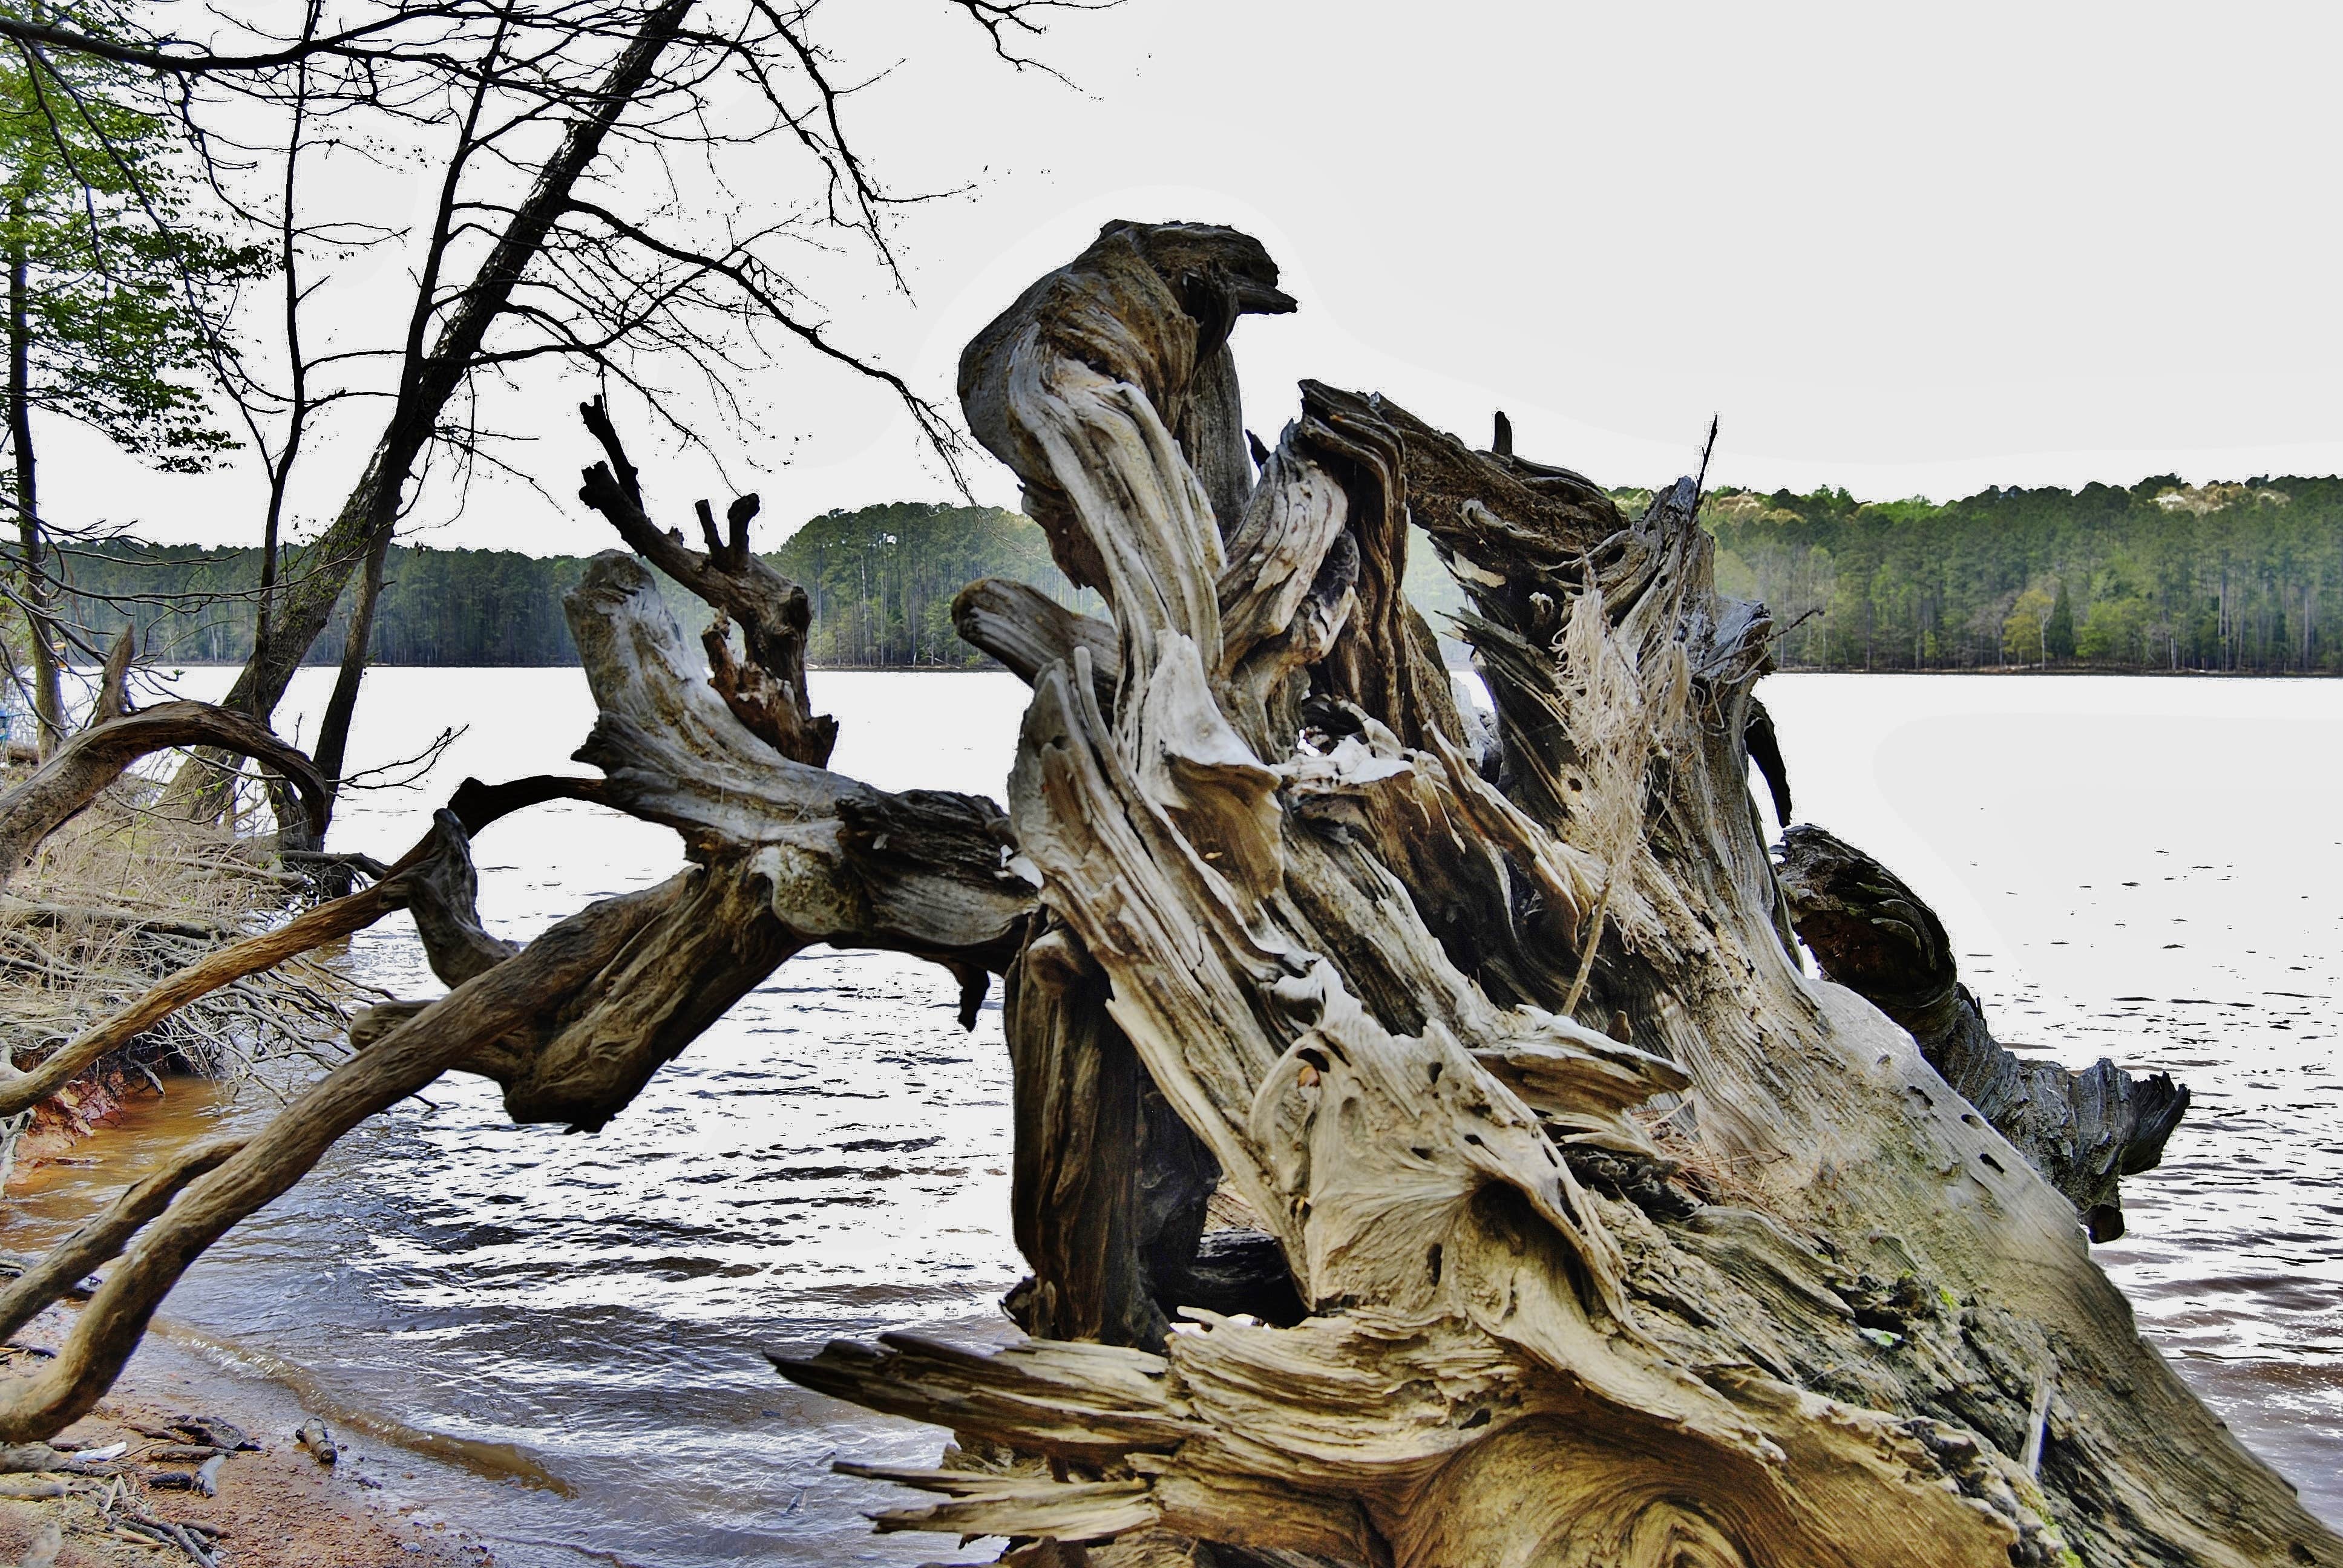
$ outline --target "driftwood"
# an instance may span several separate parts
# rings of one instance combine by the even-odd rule
[[[495,1078],[513,1116],[599,1128],[741,992],[809,942],[883,946],[934,960],[956,978],[966,1019],[1001,973],[1015,1098],[1014,1222],[1033,1274],[1008,1303],[1031,1337],[990,1356],[901,1338],[780,1362],[807,1385],[957,1431],[959,1466],[874,1472],[940,1499],[880,1516],[880,1527],[1007,1536],[1011,1563],[1654,1567],[2325,1563],[2343,1568],[2343,1546],[2172,1377],[2090,1256],[2073,1205],[1862,995],[1805,976],[1747,784],[1772,620],[1716,591],[1690,478],[1630,518],[1582,476],[1444,436],[1385,401],[1311,384],[1278,445],[1250,462],[1228,338],[1242,314],[1292,308],[1261,246],[1222,228],[1115,225],[980,336],[960,367],[970,427],[1015,470],[1062,567],[1110,601],[1111,627],[984,584],[956,607],[963,627],[1033,684],[1007,809],[965,795],[879,791],[821,769],[830,737],[807,701],[790,593],[746,550],[747,504],[703,554],[657,530],[607,418],[585,494],[638,550],[745,628],[691,647],[633,556],[598,557],[568,607],[600,718],[578,757],[602,777],[466,787],[453,806],[585,797],[679,831],[689,866],[664,885],[593,905],[510,954],[479,929],[458,843],[411,887],[447,997],[378,1010],[354,1056],[214,1167],[159,1175],[33,1271],[58,1289],[142,1225],[51,1362],[0,1390],[0,1442],[54,1435],[111,1382],[168,1286],[210,1242],[297,1181],[345,1130],[451,1070]],[[1493,730],[1459,706],[1430,632],[1402,593],[1409,523],[1423,527],[1473,601],[1461,625],[1496,705]],[[1204,1232],[1231,1202],[1254,1225]]]
[[[0,1293],[0,1314],[20,1324],[105,1260],[121,1254],[55,1358],[35,1376],[0,1386],[0,1436],[62,1431],[110,1387],[171,1283],[220,1235],[296,1182],[345,1131],[455,1069],[496,1079],[515,1118],[598,1129],[709,1022],[793,952],[818,940],[887,946],[934,960],[953,976],[970,1024],[992,973],[1006,970],[1033,909],[1032,886],[1012,861],[1005,819],[992,801],[932,790],[890,794],[780,755],[769,738],[749,729],[665,608],[648,569],[631,555],[598,557],[568,602],[572,628],[602,715],[578,756],[604,770],[603,779],[532,778],[493,786],[467,780],[425,837],[377,885],[207,958],[55,1054],[79,1058],[146,1028],[206,990],[341,936],[401,906],[414,910],[434,970],[455,989],[436,1001],[377,1008],[352,1030],[357,1051],[252,1137],[194,1151],[133,1189]],[[677,829],[692,864],[662,885],[596,903],[516,950],[479,927],[467,835],[508,811],[552,799],[588,799]],[[13,1089],[36,1096],[47,1065]]]
[[[0,798],[0,886],[5,886],[47,835],[86,808],[133,764],[156,751],[201,747],[260,759],[288,780],[307,815],[307,828],[322,831],[330,793],[307,757],[249,718],[204,703],[178,699],[130,713],[120,696],[117,672],[100,708],[100,721],[71,737],[27,779]]]
[[[2070,1071],[2054,1061],[2025,1060],[1995,1040],[1976,999],[1960,982],[1946,931],[1932,910],[1884,866],[1818,828],[1790,828],[1782,840],[1780,872],[1796,930],[1829,978],[1850,987],[1909,1031],[1932,1066],[2081,1211],[2093,1241],[2113,1241],[2125,1233],[2117,1181],[2155,1167],[2190,1101],[2188,1091],[2163,1072],[2134,1077],[2103,1058],[2087,1069]]]
[[[607,453],[607,461],[587,469],[579,498],[607,518],[629,547],[708,603],[717,613],[703,639],[714,687],[743,726],[790,759],[818,767],[827,762],[838,731],[834,719],[813,715],[805,683],[804,646],[811,613],[806,593],[759,559],[749,548],[749,527],[760,507],[756,495],[739,497],[728,507],[727,532],[719,537],[707,501],[696,508],[706,551],[690,550],[678,532],[659,530],[646,512],[638,475],[599,397],[580,407],[582,418]],[[729,649],[729,620],[739,621],[747,651],[747,662],[735,659]]]
[[[1949,1087],[1905,1031],[1854,991],[1801,976],[1747,786],[1752,688],[1767,666],[1770,618],[1717,593],[1691,479],[1630,518],[1580,476],[1445,437],[1383,400],[1305,384],[1302,413],[1241,497],[1222,485],[1235,384],[1216,367],[1237,314],[1282,300],[1258,245],[1223,230],[1113,227],[981,334],[961,366],[970,427],[1017,472],[1060,562],[1113,605],[1115,678],[1101,682],[1097,639],[1036,628],[1029,642],[1066,651],[1036,671],[1009,805],[1020,854],[1042,878],[1008,1020],[1019,1087],[1018,1213],[1040,1318],[1108,1343],[1039,1336],[990,1356],[898,1338],[781,1363],[808,1385],[1049,1461],[1045,1467],[885,1473],[940,1499],[880,1525],[1020,1538],[1012,1562],[1151,1563],[1177,1543],[1361,1564],[2343,1563],[2339,1543],[2177,1382],[2090,1257],[2074,1208]],[[1193,1159],[1154,1135],[1151,1085],[1273,1239],[1308,1317],[1286,1328],[1212,1315],[1165,1337],[1145,1311],[1172,1227],[1157,1201]],[[1497,707],[1493,745],[1474,742],[1400,584],[1408,519],[1424,528],[1473,600],[1462,624]]]

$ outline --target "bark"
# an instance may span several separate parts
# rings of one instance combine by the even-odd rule
[[[1247,299],[1282,298],[1258,245],[1225,231],[1111,226],[1092,250],[1031,290],[971,346],[960,379],[971,427],[1016,470],[1061,562],[1113,605],[1118,668],[1105,706],[1089,638],[1036,673],[1010,796],[1018,850],[1043,884],[1025,973],[1041,970],[1045,941],[1081,949],[1051,1005],[1016,1013],[1011,1050],[1073,1083],[1112,1030],[1272,1237],[1308,1317],[1287,1327],[1206,1314],[1156,1349],[1036,1338],[989,1357],[900,1338],[781,1364],[802,1382],[1049,1462],[888,1474],[942,1497],[880,1524],[1024,1539],[1010,1561],[1161,1561],[1165,1531],[1220,1551],[1393,1565],[2343,1563],[2343,1546],[2177,1382],[2089,1256],[2073,1206],[1949,1087],[1905,1031],[1852,990],[1801,976],[1748,785],[1752,689],[1767,667],[1771,618],[1718,593],[1690,478],[1629,518],[1583,477],[1503,452],[1476,452],[1383,400],[1315,386],[1234,520],[1212,496],[1208,456],[1182,440],[1204,356]],[[1045,1116],[1018,1157],[1078,1196],[1046,1258],[1104,1257],[1138,1227],[1128,1095],[1116,1087],[1088,1120]],[[1398,588],[1412,517],[1468,589],[1464,628],[1497,705],[1494,744],[1474,746]],[[1058,1320],[1136,1341],[1117,1270],[1052,1265]]]
[[[126,624],[110,648],[101,671],[89,718],[83,728],[92,729],[129,714],[132,710],[127,687],[128,670],[137,653],[137,636],[134,624]]]
[[[1781,873],[1796,931],[1828,976],[1857,992],[1906,1029],[1949,1086],[1978,1111],[2081,1213],[2093,1241],[2113,1241],[2124,1233],[2118,1179],[2154,1168],[2189,1103],[2189,1091],[2165,1073],[2129,1075],[2106,1058],[2077,1072],[2050,1061],[2022,1060],[1996,1040],[1975,997],[1960,980],[1948,937],[1935,912],[1885,867],[1816,827],[1798,826],[1785,832],[1781,848]]]
[[[371,632],[383,584],[392,530],[379,529],[367,553],[360,582],[350,613],[342,659],[321,721],[314,758],[319,771],[337,792],[345,766],[348,739],[360,687],[370,658]],[[293,845],[297,849],[322,849],[322,840]]]
[[[20,245],[9,259],[9,351],[8,415],[15,468],[15,501],[21,552],[21,587],[33,676],[33,699],[40,758],[46,759],[64,738],[60,666],[55,627],[46,611],[55,598],[45,558],[37,498],[37,470],[31,420],[29,290],[28,263]],[[12,226],[21,236],[26,226],[24,197],[13,196]]]

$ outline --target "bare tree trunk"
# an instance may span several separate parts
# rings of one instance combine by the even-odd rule
[[[1088,253],[1035,286],[970,349],[960,380],[972,430],[1016,469],[1060,559],[1113,604],[1116,675],[1101,682],[1087,634],[1037,673],[1010,792],[1017,845],[1043,884],[1021,981],[1063,977],[1010,1020],[1012,1056],[1056,1106],[1091,1072],[1089,1114],[1020,1114],[1019,1169],[1077,1201],[1018,1208],[1041,1320],[1128,1347],[1038,1337],[988,1358],[903,1337],[780,1364],[809,1385],[1032,1456],[1022,1465],[880,1473],[942,1497],[879,1525],[1022,1538],[1004,1562],[1135,1565],[1216,1554],[1402,1567],[2343,1563],[2338,1542],[2173,1378],[2089,1255],[2075,1207],[1946,1083],[1906,1032],[1854,992],[1801,976],[1748,788],[1751,689],[1769,666],[1770,617],[1717,594],[1690,478],[1632,518],[1577,474],[1459,443],[1383,401],[1304,384],[1302,413],[1232,518],[1181,433],[1234,315],[1282,300],[1260,246],[1225,230],[1111,225]],[[1121,1040],[1274,1242],[1308,1317],[1289,1326],[1206,1314],[1157,1345],[1125,1298],[1147,1191],[1161,1185],[1114,1066]],[[1425,529],[1473,601],[1464,627],[1497,708],[1493,747],[1467,730],[1399,598],[1407,518]]]
[[[562,142],[502,231],[491,254],[449,314],[427,352],[413,343],[393,413],[358,482],[330,526],[307,553],[310,568],[282,595],[268,646],[256,648],[223,704],[264,718],[271,712],[331,614],[349,578],[397,518],[406,484],[447,403],[472,369],[489,328],[506,308],[523,273],[536,256],[619,116],[649,81],[661,55],[678,36],[692,0],[667,0],[647,15],[586,111],[571,123]],[[418,312],[427,312],[437,301],[427,286],[418,299]]]
[[[321,723],[313,759],[333,790],[339,792],[349,734],[360,686],[370,658],[372,630],[392,534],[387,528],[377,534],[369,551],[350,614],[340,667]],[[290,843],[294,849],[317,849],[321,844]]]
[[[21,237],[9,257],[9,365],[8,413],[15,463],[15,498],[21,552],[21,598],[26,619],[39,756],[45,760],[62,741],[65,732],[57,632],[48,610],[55,597],[45,557],[37,498],[36,467],[31,420],[29,289],[28,266]],[[11,198],[12,230],[21,236],[26,221],[25,198],[20,193]]]
[[[309,69],[305,62],[296,67],[292,113],[285,160],[278,249],[288,381],[284,442],[273,454],[264,451],[269,479],[252,649],[247,662],[263,668],[269,662],[275,626],[274,607],[280,565],[282,519],[290,480],[305,441],[311,408],[308,392],[309,365],[303,347],[297,196],[299,164],[308,112]],[[253,716],[266,720],[273,707]],[[314,27],[317,11],[309,11],[310,25]]]

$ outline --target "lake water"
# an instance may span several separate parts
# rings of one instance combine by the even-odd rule
[[[598,1136],[506,1124],[491,1085],[453,1077],[351,1136],[297,1190],[233,1234],[182,1282],[164,1314],[221,1378],[267,1372],[347,1420],[510,1446],[560,1483],[560,1491],[404,1456],[377,1466],[398,1503],[470,1524],[508,1565],[921,1563],[990,1558],[934,1536],[873,1537],[860,1511],[900,1498],[829,1473],[831,1459],[930,1462],[940,1434],[820,1400],[779,1380],[761,1352],[907,1328],[977,1343],[1008,1337],[995,1301],[1022,1272],[1008,1232],[1008,1081],[997,1004],[963,1035],[948,976],[893,956],[815,952],[793,960],[706,1035]],[[1997,1032],[2079,1063],[2101,1055],[2183,1077],[2197,1098],[2160,1170],[2126,1184],[2131,1235],[2098,1252],[2180,1372],[2330,1520],[2343,1523],[2343,1059],[2338,1048],[2343,834],[2331,803],[2343,748],[2343,683],[2009,677],[1772,677],[1765,684],[1804,819],[1820,823],[1891,864],[1942,913]],[[577,670],[380,670],[368,678],[354,765],[390,760],[449,725],[464,728],[425,790],[357,797],[337,819],[335,846],[400,853],[457,780],[561,769],[593,714]],[[1025,691],[1008,675],[816,673],[816,702],[843,722],[835,766],[879,785],[1001,792]],[[594,898],[659,879],[680,861],[671,834],[588,807],[558,803],[496,824],[478,842],[483,918],[498,933],[524,939]],[[12,1246],[60,1231],[138,1169],[140,1140],[121,1134],[91,1144],[96,1168],[55,1172],[16,1209]],[[398,916],[354,942],[355,967],[400,996],[436,992],[410,926]],[[251,1091],[227,1104],[183,1094],[174,1125],[246,1121],[269,1108]],[[311,731],[330,674],[304,672],[282,719]],[[210,696],[226,672],[194,671],[184,689]]]

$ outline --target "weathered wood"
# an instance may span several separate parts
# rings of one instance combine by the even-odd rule
[[[2164,1072],[2134,1076],[2105,1057],[2083,1070],[2020,1058],[1996,1040],[1976,999],[1961,982],[1948,937],[1934,910],[1877,861],[1816,827],[1789,828],[1781,842],[1781,877],[1797,933],[1830,978],[1857,992],[1910,1031],[1932,1067],[2077,1209],[2094,1241],[2114,1241],[2124,1233],[2118,1180],[2154,1168],[2189,1104],[2189,1091]]]
[[[601,717],[578,756],[604,769],[604,779],[536,778],[492,787],[468,779],[426,837],[373,888],[319,908],[183,972],[53,1060],[67,1060],[150,1024],[196,994],[411,905],[435,970],[455,989],[437,1001],[377,1007],[352,1024],[353,1056],[207,1171],[186,1163],[134,1190],[0,1297],[18,1307],[137,1238],[83,1312],[59,1355],[36,1377],[0,1385],[0,1434],[57,1432],[110,1386],[171,1282],[223,1232],[291,1186],[344,1131],[454,1069],[496,1079],[515,1118],[599,1128],[715,1018],[791,953],[814,940],[889,947],[936,960],[960,983],[963,1022],[971,1026],[990,974],[1006,969],[1034,910],[1031,875],[1015,866],[1001,809],[983,799],[922,789],[890,794],[782,756],[715,687],[635,558],[609,553],[592,562],[567,607]],[[661,886],[596,903],[516,951],[480,928],[467,835],[505,812],[550,799],[587,799],[676,829],[693,864]]]
[[[896,1339],[784,1366],[811,1386],[1054,1461],[1051,1476],[898,1475],[948,1500],[888,1523],[1077,1543],[1169,1531],[1217,1544],[1408,1568],[1461,1565],[2343,1563],[2343,1547],[2196,1402],[2134,1332],[2127,1304],[2090,1261],[2072,1206],[1949,1089],[1905,1032],[1854,992],[1800,976],[1748,786],[1752,689],[1766,667],[1771,619],[1717,593],[1690,478],[1630,518],[1579,475],[1457,442],[1384,401],[1313,386],[1235,528],[1182,436],[1233,278],[1274,290],[1258,246],[1221,231],[1166,230],[1187,295],[1155,266],[1151,231],[1113,225],[1089,253],[1031,288],[970,347],[961,382],[971,428],[1015,469],[1061,562],[1113,605],[1118,668],[1108,709],[1090,646],[1036,673],[1010,796],[1018,850],[1042,878],[1043,931],[1068,933],[1105,980],[1012,1020],[1012,1054],[1118,1032],[1280,1248],[1309,1318],[1286,1328],[1212,1319],[1149,1350],[1034,1340],[990,1358]],[[1463,625],[1496,703],[1494,751],[1480,753],[1398,591],[1407,518],[1424,527],[1473,601]],[[1091,1241],[1131,1232],[1111,1171],[1073,1176]],[[1071,1170],[1120,1122],[1056,1119],[1038,1163]],[[1287,637],[1304,651],[1267,689],[1237,678],[1250,651]],[[1228,573],[1224,533],[1279,579],[1259,592]],[[1313,591],[1345,538],[1358,561],[1338,593]],[[1123,1291],[1123,1271],[1064,1269],[1062,1282]],[[1099,1302],[1059,1301],[1066,1321],[1120,1322]],[[1306,505],[1320,474],[1342,504]]]
[[[684,544],[680,533],[660,530],[644,508],[639,478],[599,397],[580,407],[581,415],[608,459],[586,469],[579,498],[609,521],[628,545],[709,605],[716,616],[704,638],[715,689],[745,728],[790,759],[818,767],[828,760],[837,735],[836,719],[813,714],[805,682],[804,647],[811,612],[804,590],[772,569],[749,549],[749,528],[761,504],[754,494],[739,498],[728,508],[728,533],[719,537],[707,502],[697,508],[706,550],[695,552]],[[745,663],[731,658],[728,622],[739,621],[749,656]]]
[[[954,599],[950,611],[957,632],[967,642],[995,658],[1029,685],[1049,666],[1070,658],[1076,646],[1089,648],[1093,665],[1106,683],[1101,694],[1101,705],[1111,706],[1112,682],[1118,665],[1112,624],[1068,609],[1029,584],[986,578],[967,585]]]
[[[1295,301],[1277,288],[1277,268],[1259,242],[1231,229],[1202,225],[1142,225],[1117,222],[1104,226],[1097,241],[1071,264],[1035,282],[1018,304],[975,337],[960,358],[960,394],[972,435],[1026,483],[1022,509],[1048,534],[1053,557],[1073,583],[1113,597],[1115,580],[1062,481],[1079,471],[1052,467],[1043,453],[1060,436],[1011,406],[1022,393],[1006,369],[1014,359],[1030,367],[1064,364],[1088,366],[1103,387],[1125,386],[1160,412],[1157,427],[1171,446],[1183,435],[1197,445],[1188,450],[1187,486],[1175,503],[1213,517],[1216,501],[1189,463],[1200,463],[1222,488],[1217,504],[1234,506],[1237,477],[1246,462],[1232,372],[1199,374],[1199,369],[1224,351],[1230,331],[1242,314],[1291,312]]]
[[[330,794],[308,758],[247,717],[204,703],[178,700],[110,718],[70,737],[28,778],[0,799],[0,887],[12,878],[47,835],[84,809],[134,763],[152,753],[179,748],[206,747],[262,760],[288,779],[306,808],[312,825],[324,823]]]
[[[482,1044],[453,1065],[498,1081],[514,1119],[598,1129],[630,1101],[655,1072],[789,956],[818,940],[888,947],[926,957],[951,970],[963,988],[963,1022],[970,1025],[989,973],[1006,970],[1031,908],[1032,885],[1012,869],[1004,818],[990,800],[937,791],[885,792],[779,756],[721,700],[639,561],[614,551],[594,558],[567,607],[600,717],[578,757],[604,769],[603,780],[535,779],[498,789],[467,781],[439,829],[460,839],[459,816],[573,793],[676,829],[696,864],[676,890],[676,905],[590,985],[550,997],[528,1028]],[[478,929],[468,859],[451,856],[409,890],[436,970],[456,984],[499,961],[501,945]],[[416,1016],[415,1003],[376,1008],[353,1025],[352,1044],[369,1049]]]
[[[1747,781],[1771,619],[1717,593],[1691,478],[1630,518],[1582,477],[1449,437],[1384,401],[1318,386],[1250,485],[1227,336],[1245,311],[1291,308],[1260,246],[1221,228],[1117,225],[987,329],[961,363],[970,427],[1015,469],[1062,566],[1113,605],[1113,633],[1006,592],[977,596],[970,623],[1033,684],[1006,812],[972,796],[873,790],[801,759],[825,754],[787,636],[718,638],[703,665],[632,557],[598,557],[568,607],[601,718],[579,753],[604,779],[519,780],[501,799],[587,798],[679,831],[691,866],[662,887],[598,904],[508,957],[478,926],[468,873],[448,863],[419,883],[448,997],[376,1011],[363,1050],[207,1173],[137,1191],[39,1270],[46,1282],[145,1225],[46,1369],[0,1390],[0,1442],[55,1432],[110,1383],[170,1282],[224,1231],[280,1193],[357,1121],[457,1067],[498,1079],[513,1114],[598,1127],[748,986],[809,941],[889,946],[945,965],[970,1018],[989,973],[1007,971],[1018,1145],[1011,1205],[1035,1277],[1019,1309],[1041,1336],[990,1356],[898,1338],[781,1364],[807,1384],[1050,1462],[883,1473],[944,1499],[881,1525],[1010,1535],[1016,1564],[1357,1563],[1403,1568],[2330,1563],[2343,1547],[2171,1377],[2085,1249],[2073,1206],[1948,1086],[1906,1030],[1850,990],[1803,978]],[[789,607],[748,565],[745,510],[703,558],[652,529],[614,433],[589,498],[719,608],[737,595],[786,634]],[[1401,592],[1408,520],[1424,528],[1473,603],[1462,626],[1497,704],[1493,735],[1459,710],[1428,633]],[[1199,1241],[1206,1191],[1221,1177],[1262,1227],[1238,1241]]]
[[[429,965],[442,983],[456,987],[518,952],[519,945],[488,935],[477,912],[478,877],[469,850],[469,837],[460,817],[444,808],[435,814],[429,852],[384,879],[403,900],[417,926]]]
[[[1011,1197],[1013,1235],[1034,1271],[1004,1303],[1012,1318],[1034,1335],[1160,1348],[1187,1286],[1219,1167],[1150,1082],[1129,1042],[1107,1014],[1105,978],[1070,931],[1045,924],[1030,936],[1004,980],[1004,1020],[1011,1050],[1014,1143]]]

